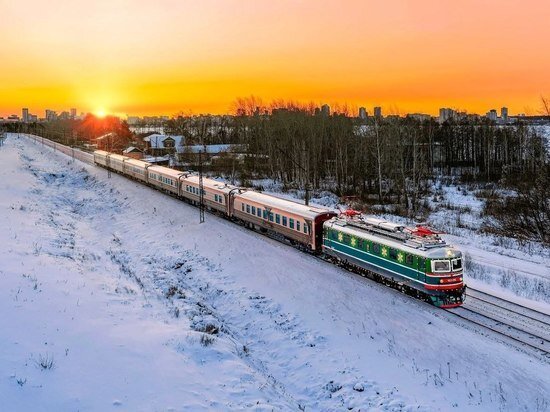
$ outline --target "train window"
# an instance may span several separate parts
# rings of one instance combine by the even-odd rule
[[[263,218],[266,219],[267,219],[268,215],[268,214],[267,210],[263,210]]]
[[[350,235],[346,234],[344,234],[344,242],[345,244],[349,244],[351,240],[351,239]]]
[[[278,214],[276,214],[275,217],[275,222],[278,224],[280,224],[280,217],[282,217]]]
[[[294,229],[294,220],[295,219],[291,218],[289,220],[289,227],[292,229]]]
[[[380,245],[375,243],[373,245],[373,251],[378,254],[380,254]]]
[[[425,260],[424,258],[419,258],[418,261],[418,266],[420,270],[425,271],[425,265],[426,267]]]
[[[304,223],[303,230],[303,231],[306,235],[308,232],[308,228],[307,224]]]
[[[245,211],[245,204],[243,203],[241,203],[241,207],[243,212]]]
[[[273,222],[274,218],[274,214],[271,212],[269,212],[269,221],[272,222]]]
[[[390,253],[389,253],[391,258],[395,260],[397,260],[398,255],[397,250],[393,249],[390,249]]]
[[[450,270],[450,261],[446,260],[436,260],[432,261],[432,268],[434,272],[449,272]]]
[[[255,215],[256,215],[256,207],[254,206],[252,206],[251,211],[252,209],[252,214]]]
[[[456,271],[462,269],[462,262],[461,258],[456,259],[452,260],[452,267],[453,271]]]
[[[413,255],[407,254],[405,259],[407,264],[409,265],[413,265]]]
[[[301,230],[300,225],[300,221],[296,221],[296,230],[299,231]]]
[[[262,216],[262,209],[258,208],[257,209],[257,216],[261,218]]]
[[[358,238],[358,248],[360,249],[364,249],[364,240],[360,238],[359,240]]]
[[[246,207],[246,212],[249,213],[250,213],[250,205],[247,204]]]
[[[282,222],[283,226],[287,226],[287,217],[285,216],[282,217]]]

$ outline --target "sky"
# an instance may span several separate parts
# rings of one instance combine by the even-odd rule
[[[61,111],[75,106],[79,112],[104,112],[121,115],[173,115],[177,113],[230,113],[236,97],[259,96],[266,102],[276,99],[366,107],[372,113],[372,106],[382,106],[385,113],[437,113],[440,106],[481,113],[506,105],[512,113],[538,114],[541,95],[550,96],[550,0],[376,0],[311,1],[307,0],[161,0],[27,1],[0,0],[0,116],[20,114],[23,106],[42,117],[46,108]]]

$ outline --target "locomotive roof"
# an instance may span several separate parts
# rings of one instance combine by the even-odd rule
[[[457,257],[461,257],[461,252],[438,237],[438,241],[428,242],[422,244],[421,240],[400,231],[403,226],[390,223],[391,222],[379,221],[384,223],[388,223],[388,229],[383,229],[379,231],[375,231],[360,227],[346,220],[339,217],[335,217],[324,223],[329,227],[336,229],[345,233],[382,244],[420,256],[432,259],[441,259]],[[390,225],[394,225],[394,229],[389,229]]]
[[[263,205],[298,215],[305,218],[314,219],[321,214],[329,213],[330,210],[306,205],[290,200],[250,190],[251,191],[246,191],[236,195],[236,198],[241,198],[241,200],[250,200]]]

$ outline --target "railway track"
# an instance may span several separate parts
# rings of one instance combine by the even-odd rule
[[[464,305],[447,311],[460,318],[506,338],[521,347],[530,349],[550,360],[550,315],[489,294],[469,287]]]

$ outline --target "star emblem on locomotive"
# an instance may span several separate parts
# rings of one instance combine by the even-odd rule
[[[387,257],[388,253],[388,251],[386,247],[383,247],[382,250],[382,255],[385,257]]]
[[[397,258],[399,263],[403,263],[404,259],[404,255],[402,253],[398,253],[398,257]]]
[[[339,232],[338,235],[338,239],[341,243],[342,242],[344,237],[342,232]]]
[[[357,239],[354,237],[352,237],[351,240],[351,246],[355,247],[357,243]]]

